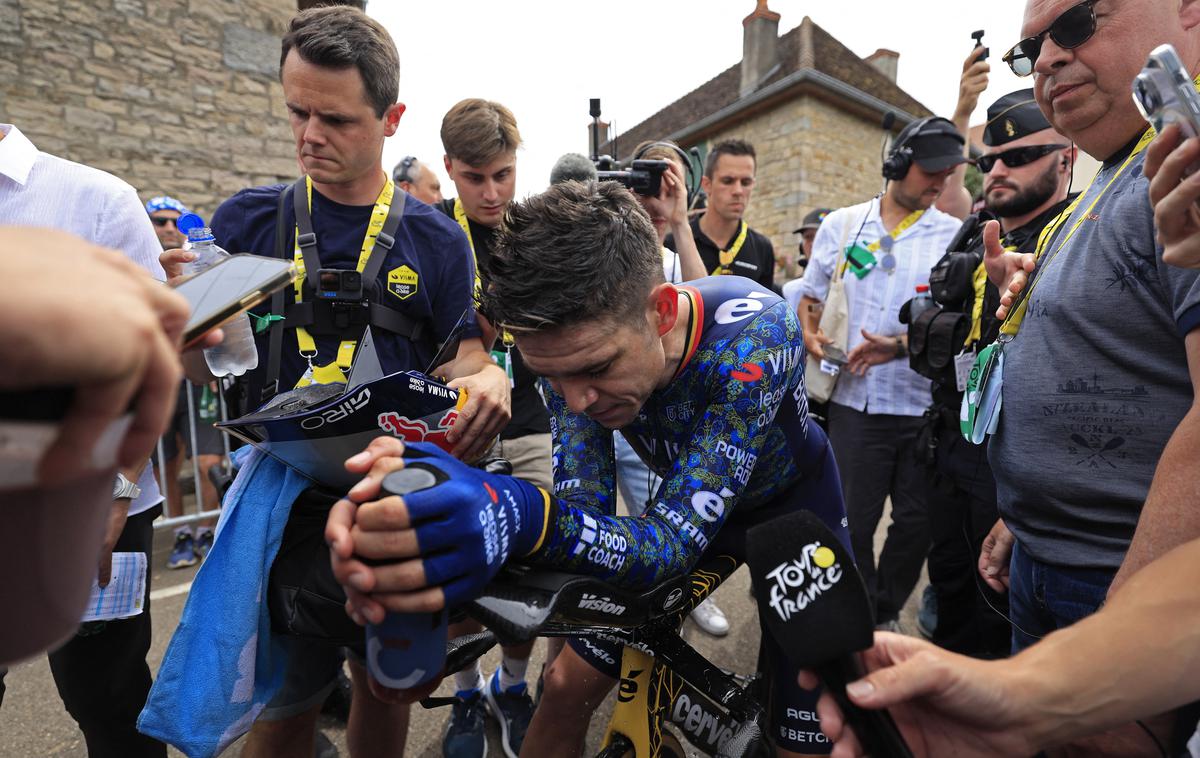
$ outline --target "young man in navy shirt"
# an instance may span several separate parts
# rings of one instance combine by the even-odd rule
[[[397,101],[399,64],[395,44],[382,26],[356,9],[338,6],[307,10],[294,18],[282,43],[281,80],[299,161],[308,178],[294,188],[278,185],[242,190],[220,206],[211,223],[216,240],[230,251],[273,255],[277,248],[277,215],[283,213],[284,255],[299,258],[293,202],[297,191],[310,195],[309,207],[321,269],[363,270],[378,223],[393,203],[404,202],[402,218],[375,282],[362,282],[366,295],[409,326],[408,336],[373,325],[374,343],[385,371],[423,370],[465,312],[468,324],[456,356],[437,371],[470,396],[448,438],[457,457],[470,461],[482,454],[510,417],[509,381],[483,347],[473,313],[474,266],[465,235],[451,219],[398,191],[381,165],[383,141],[394,133],[406,106]],[[256,721],[243,750],[243,756],[312,756],[317,715],[343,661],[339,647],[293,636],[287,642],[294,647],[282,689]],[[344,341],[360,339],[363,325],[356,334],[338,335],[302,320],[284,320],[277,370],[273,370],[271,328],[258,334],[259,367],[245,377],[243,397],[248,410],[258,406],[273,383],[281,393],[306,382],[339,381],[348,368],[338,351]],[[395,755],[402,752],[408,721],[407,706],[384,703],[370,693],[364,668],[352,660],[353,702],[347,737],[353,755]],[[291,550],[319,537],[324,518],[312,519],[333,500],[308,489],[294,504],[275,565]],[[302,279],[287,292],[286,305],[314,299]],[[310,521],[317,526],[313,535],[300,526]],[[328,559],[313,568],[327,571]]]

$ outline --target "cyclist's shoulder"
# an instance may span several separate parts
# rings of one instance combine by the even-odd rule
[[[786,309],[786,302],[780,295],[750,279],[739,276],[712,276],[690,282],[680,288],[690,295],[695,311],[694,320],[701,328],[701,333],[695,337],[700,344],[719,340],[736,334],[752,324],[761,314]]]

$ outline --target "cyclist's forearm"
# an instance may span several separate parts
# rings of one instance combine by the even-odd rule
[[[617,585],[644,588],[690,571],[707,545],[707,537],[699,533],[690,536],[683,527],[672,525],[661,513],[649,512],[642,518],[607,516],[593,510],[567,505],[560,501],[550,518],[542,546],[525,560],[532,563],[551,566],[558,570],[597,576]]]

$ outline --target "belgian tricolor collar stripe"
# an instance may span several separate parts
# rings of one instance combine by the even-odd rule
[[[691,306],[689,316],[688,331],[685,343],[685,351],[679,366],[676,371],[673,378],[678,378],[689,363],[698,348],[703,331],[704,315],[704,308],[702,296],[696,289],[686,286],[678,286],[677,291],[688,299]]]

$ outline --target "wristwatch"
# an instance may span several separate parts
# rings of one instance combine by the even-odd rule
[[[122,474],[118,473],[114,482],[113,499],[136,499],[141,493],[141,488]]]
[[[895,336],[896,348],[896,358],[905,358],[908,354],[907,347],[900,336]]]

